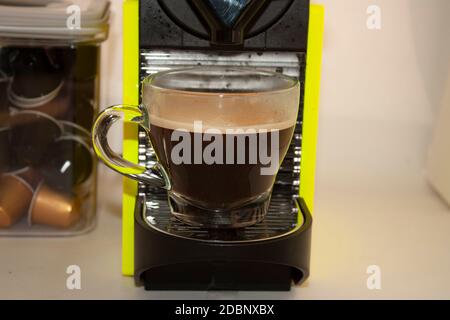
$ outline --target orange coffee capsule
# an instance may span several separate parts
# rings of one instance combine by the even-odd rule
[[[12,175],[3,175],[0,179],[0,228],[6,228],[11,226],[25,214],[32,200],[33,194],[32,188],[20,177]]]
[[[62,228],[69,228],[79,221],[81,215],[80,211],[81,203],[79,199],[70,195],[62,193],[53,189],[42,183],[38,187],[33,198],[30,210],[29,217],[31,224],[39,224]]]

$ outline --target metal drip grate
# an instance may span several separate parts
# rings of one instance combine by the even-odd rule
[[[184,238],[203,241],[238,242],[242,242],[264,240],[282,236],[301,226],[298,215],[299,211],[295,201],[290,193],[275,190],[272,199],[269,211],[264,221],[256,225],[242,229],[230,230],[209,230],[187,225],[177,219],[171,215],[166,193],[157,193],[143,188],[140,199],[145,203],[143,215],[148,225],[159,231]]]

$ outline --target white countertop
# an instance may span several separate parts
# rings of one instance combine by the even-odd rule
[[[450,212],[421,179],[407,179],[369,190],[326,187],[318,189],[313,235],[311,277],[303,286],[294,288],[290,292],[146,292],[141,288],[135,288],[132,278],[121,276],[121,247],[120,190],[121,178],[101,167],[99,190],[105,191],[100,197],[98,227],[89,234],[72,238],[0,238],[1,261],[0,266],[0,299],[201,299],[205,298],[216,299],[273,299],[389,298],[450,298],[450,231]],[[80,265],[82,290],[67,290],[66,285],[66,268],[70,265]],[[370,291],[366,285],[367,275],[366,270],[369,265],[377,265],[381,267],[382,290]]]

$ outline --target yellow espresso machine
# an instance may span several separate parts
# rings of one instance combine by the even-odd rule
[[[123,196],[123,275],[135,276],[136,284],[152,290],[290,290],[292,283],[299,284],[309,277],[312,217],[313,208],[319,97],[324,19],[324,10],[322,6],[311,4],[309,0],[126,0],[124,4],[124,81],[124,104],[140,104],[140,83],[147,76],[164,70],[193,66],[242,66],[270,70],[296,77],[301,81],[301,96],[300,109],[294,138],[276,181],[269,211],[264,221],[252,227],[234,230],[208,230],[186,225],[171,216],[166,194],[125,178]],[[154,159],[154,151],[147,144],[144,131],[129,122],[124,124],[124,158],[144,165]]]

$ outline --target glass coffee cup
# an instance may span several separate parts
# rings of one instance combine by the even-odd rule
[[[113,170],[150,186],[167,190],[169,204],[173,215],[187,224],[207,228],[241,228],[253,225],[263,220],[269,208],[272,191],[279,168],[289,148],[294,132],[299,110],[300,84],[297,79],[273,72],[246,68],[210,67],[194,67],[194,68],[165,71],[148,77],[142,82],[142,104],[138,106],[122,105],[110,107],[100,114],[93,127],[93,141],[95,150],[100,159]],[[106,136],[110,127],[118,119],[139,124],[147,135],[149,144],[154,150],[157,158],[149,168],[127,161],[110,149]]]

